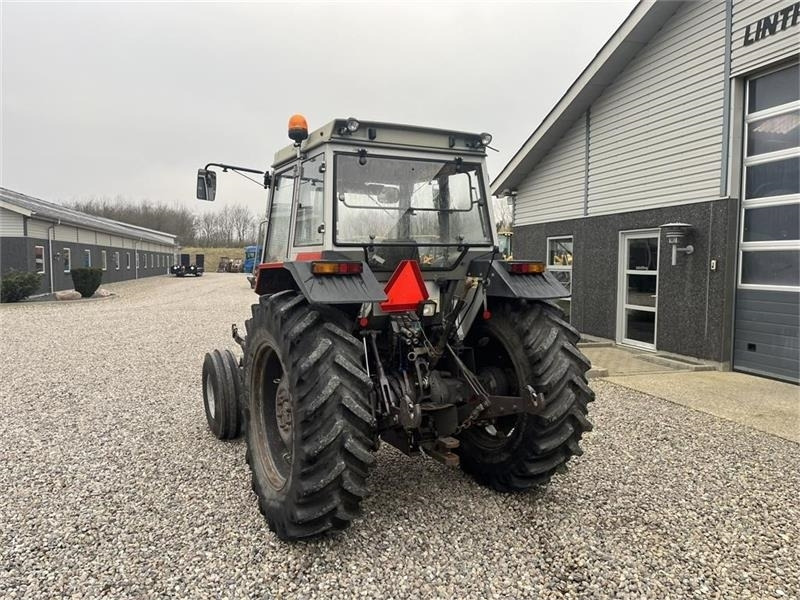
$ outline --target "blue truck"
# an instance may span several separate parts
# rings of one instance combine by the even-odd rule
[[[262,247],[253,245],[245,247],[244,252],[245,256],[243,266],[243,272],[247,274],[248,280],[251,280],[251,286],[253,282],[252,278],[255,267],[259,264],[262,252]]]

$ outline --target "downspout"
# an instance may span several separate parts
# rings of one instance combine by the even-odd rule
[[[54,229],[57,223],[52,223],[48,228],[48,236],[49,258],[49,270],[50,292],[51,294],[55,293],[54,286],[54,274],[53,253],[52,244],[54,236]],[[57,225],[61,225],[61,221],[59,218]]]
[[[134,260],[135,276],[135,280],[138,280],[139,262],[138,244],[142,241],[140,237],[139,240],[134,242]]]

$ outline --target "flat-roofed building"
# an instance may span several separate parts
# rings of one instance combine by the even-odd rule
[[[145,228],[92,215],[0,187],[0,277],[13,270],[42,274],[39,294],[73,288],[70,269],[81,267],[97,267],[103,270],[103,283],[107,283],[165,274],[174,261],[178,248],[175,235]]]

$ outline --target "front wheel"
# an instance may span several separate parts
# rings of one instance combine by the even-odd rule
[[[493,311],[490,320],[475,323],[469,335],[469,342],[474,347],[478,374],[492,393],[500,395],[520,395],[528,384],[544,396],[545,410],[539,415],[517,414],[477,423],[459,435],[461,446],[456,450],[460,455],[462,468],[480,483],[501,491],[522,491],[547,483],[555,472],[563,468],[571,456],[583,454],[578,444],[583,434],[593,428],[587,417],[588,405],[595,397],[587,383],[586,373],[590,367],[589,361],[577,348],[579,333],[562,318],[562,311],[551,303],[516,301],[503,304]]]
[[[299,539],[346,527],[359,513],[360,502],[368,493],[367,478],[374,463],[375,424],[370,405],[370,381],[362,366],[363,346],[336,323],[336,315],[310,306],[301,295],[294,292],[283,292],[263,298],[252,308],[253,318],[246,322],[247,334],[244,363],[243,388],[247,458],[252,473],[252,487],[258,498],[259,506],[271,529],[282,539]]]

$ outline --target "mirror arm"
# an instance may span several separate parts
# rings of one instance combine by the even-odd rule
[[[261,175],[264,175],[264,187],[268,188],[271,182],[268,171],[260,170],[220,163],[212,163],[205,165],[205,170],[209,170],[210,167],[216,167],[220,168],[225,172],[229,170],[239,172],[243,172]]]
[[[248,168],[231,165],[220,163],[209,163],[205,166],[205,170],[209,170],[209,167],[215,166],[221,168],[225,171],[230,169],[230,170],[246,172],[255,174],[259,174],[263,175],[265,173],[263,170],[259,170]]]

